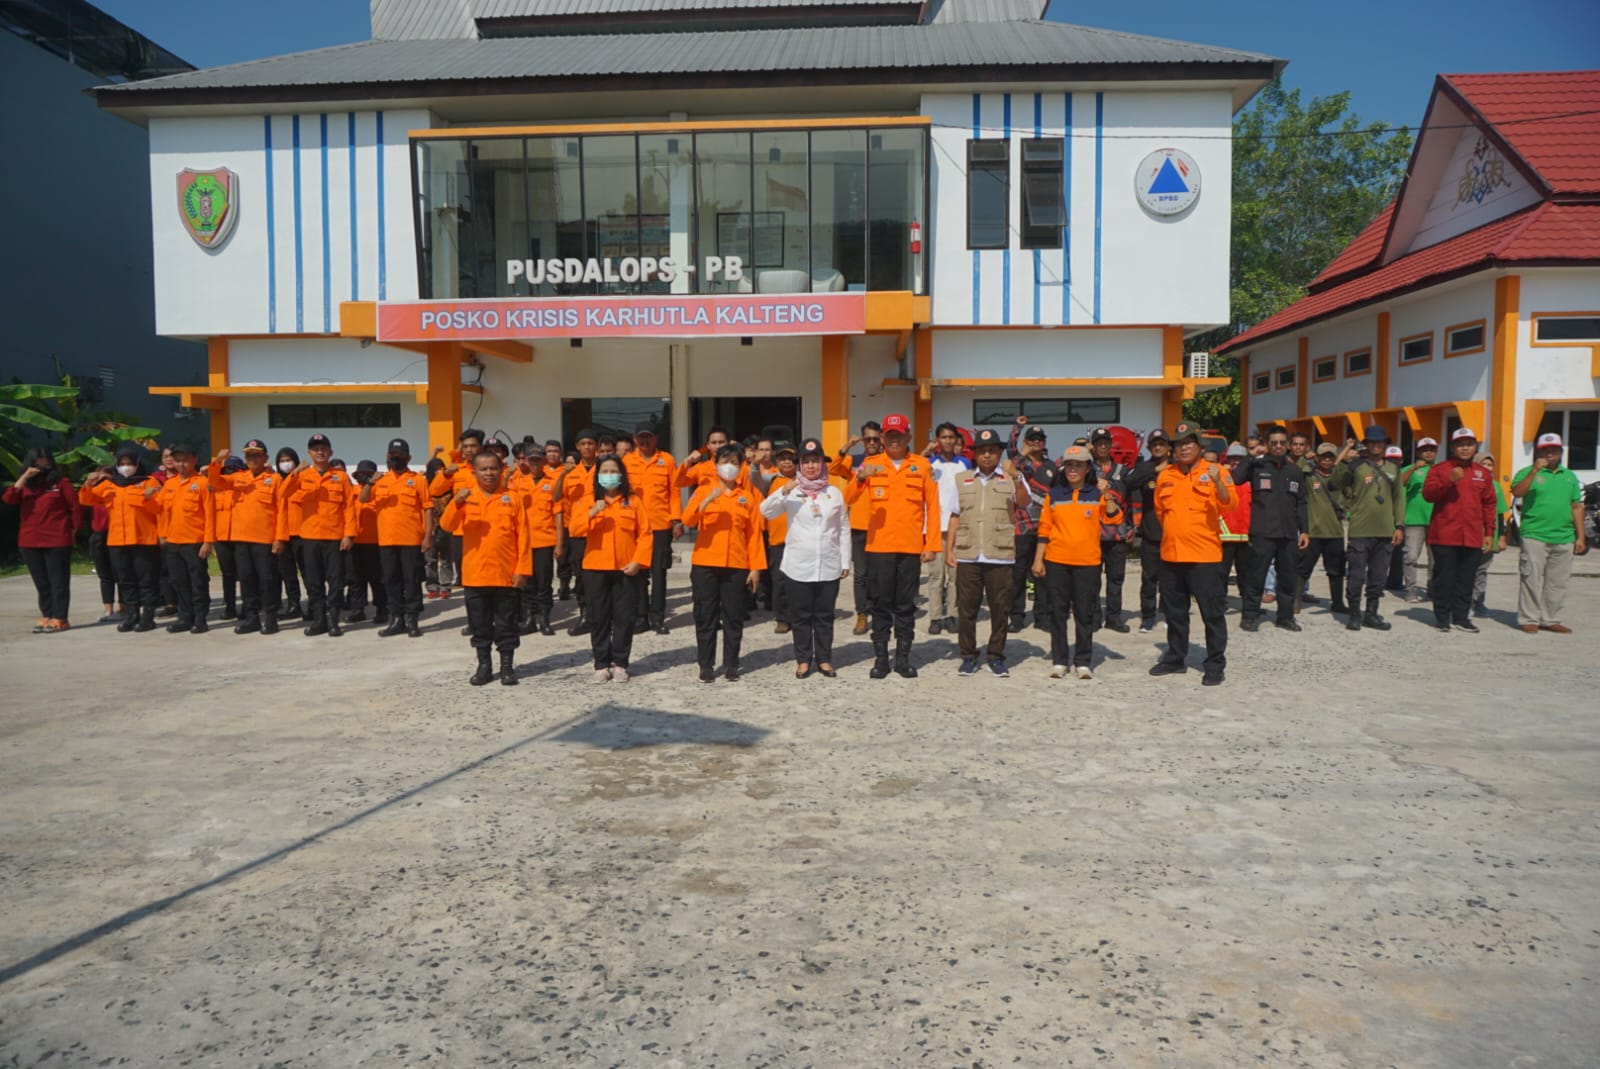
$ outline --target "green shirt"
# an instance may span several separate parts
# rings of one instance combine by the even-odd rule
[[[1421,493],[1429,468],[1425,464],[1415,468],[1404,487],[1405,497],[1404,523],[1408,526],[1426,526],[1430,523],[1433,505],[1422,497]]]
[[[1338,471],[1337,466],[1334,472],[1327,476],[1314,469],[1307,474],[1308,494],[1308,535],[1313,538],[1342,538],[1344,534],[1342,514],[1343,500],[1336,501],[1333,491],[1333,480]]]
[[[1387,462],[1375,464],[1365,456],[1336,467],[1332,480],[1333,488],[1343,496],[1347,507],[1348,534],[1350,538],[1388,538],[1405,523],[1405,504],[1401,496],[1395,492],[1399,473],[1395,465]]]
[[[1582,489],[1576,475],[1564,466],[1537,473],[1521,500],[1520,531],[1522,537],[1553,545],[1572,544],[1576,537],[1572,507],[1582,501]],[[1512,479],[1512,486],[1519,484],[1532,469],[1531,465],[1517,472]]]

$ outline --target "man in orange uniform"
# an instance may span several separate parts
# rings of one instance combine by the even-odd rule
[[[309,637],[325,634],[336,637],[343,634],[338,608],[342,590],[342,552],[353,545],[357,522],[355,486],[347,474],[331,467],[332,443],[326,435],[316,434],[308,440],[309,465],[303,463],[284,482],[274,553],[281,553],[292,535],[301,539],[309,605],[304,633]]]
[[[861,463],[845,495],[849,504],[866,497],[869,507],[865,553],[872,610],[872,638],[876,660],[869,676],[874,679],[886,678],[890,670],[888,648],[891,626],[896,640],[894,671],[905,679],[918,675],[910,661],[916,599],[921,569],[940,549],[940,498],[928,459],[909,453],[910,424],[905,415],[893,414],[883,420],[884,455]]]
[[[140,448],[128,443],[116,451],[112,473],[91,473],[79,493],[80,504],[105,506],[108,514],[107,545],[128,612],[116,630],[121,632],[154,630],[159,597],[158,562],[160,552],[157,530],[158,507],[153,500],[162,485],[144,470]]]
[[[485,433],[477,428],[467,428],[458,436],[458,448],[451,455],[447,464],[434,475],[429,488],[438,510],[442,510],[446,500],[465,488],[473,488],[476,484],[473,466],[474,459],[484,446]],[[438,535],[449,543],[441,548],[453,563],[457,582],[460,582],[462,550],[458,540],[447,531],[441,530]],[[448,587],[444,586],[442,596],[448,596]],[[441,451],[441,447],[435,449],[435,454]]]
[[[726,445],[715,455],[717,482],[695,492],[684,511],[685,524],[699,528],[690,566],[700,682],[715,681],[716,634],[719,622],[724,636],[724,679],[738,681],[746,597],[754,593],[767,562],[763,540],[758,494],[737,485],[742,469],[742,446]]]
[[[478,667],[469,682],[476,687],[486,684],[495,676],[490,653],[492,647],[500,653],[499,679],[502,685],[517,685],[513,655],[520,641],[516,625],[517,591],[532,575],[526,511],[519,496],[501,488],[503,466],[496,452],[482,451],[474,457],[473,469],[477,486],[458,490],[441,515],[440,526],[460,536],[462,543],[462,584]]]
[[[1201,431],[1197,423],[1180,422],[1170,436],[1174,457],[1156,481],[1155,504],[1162,529],[1160,595],[1167,618],[1167,651],[1149,671],[1154,676],[1184,673],[1187,669],[1191,599],[1198,602],[1207,640],[1203,684],[1211,687],[1223,683],[1226,663],[1226,592],[1222,572],[1221,513],[1235,501],[1231,477],[1217,463],[1201,460]]]
[[[420,637],[419,617],[422,606],[423,555],[432,547],[433,523],[432,497],[423,475],[410,470],[411,453],[406,439],[395,438],[386,447],[386,471],[360,490],[360,502],[370,502],[376,519],[379,563],[391,617],[381,636],[386,637],[405,632],[411,637]]]
[[[378,476],[377,464],[368,458],[357,463],[351,477],[357,489],[356,511],[357,525],[353,545],[343,561],[346,572],[345,622],[354,623],[366,620],[366,607],[370,595],[376,624],[387,625],[390,620],[390,606],[382,575],[376,512],[372,503],[362,495]]]
[[[780,571],[787,536],[788,518],[786,513],[780,512],[776,517],[766,520],[767,569],[762,586],[770,588],[775,620],[775,633],[784,634],[791,632],[791,623],[787,589]],[[781,440],[773,443],[772,455],[774,462],[773,472],[764,489],[763,497],[782,492],[783,488],[795,481],[798,461],[796,446],[792,442]]]
[[[641,574],[637,580],[639,585],[637,600],[641,628],[653,628],[658,635],[670,633],[666,625],[666,575],[671,563],[673,541],[682,535],[681,500],[676,484],[675,461],[671,454],[657,448],[656,426],[647,423],[638,426],[633,434],[634,449],[622,457],[632,491],[644,500],[652,515],[654,524],[651,565],[647,575]]]
[[[674,483],[676,488],[693,491],[716,481],[717,454],[731,442],[727,429],[719,425],[708,430],[705,446],[690,453],[677,470]]]
[[[553,603],[553,584],[555,572],[555,548],[558,542],[558,529],[564,473],[560,465],[546,466],[544,453],[533,442],[524,445],[517,457],[516,469],[507,479],[505,487],[521,497],[527,514],[532,562],[531,582],[522,588],[519,598],[518,634],[554,635],[550,620]]]
[[[567,555],[572,562],[573,586],[578,601],[579,619],[567,629],[567,635],[574,636],[586,634],[590,631],[592,611],[586,596],[586,584],[582,562],[585,555],[590,511],[594,506],[594,476],[598,453],[598,437],[592,429],[579,430],[575,440],[579,461],[566,471],[562,489],[563,536],[558,544],[557,556]]]
[[[209,465],[204,473],[211,488],[216,536],[212,551],[218,565],[222,584],[223,608],[220,619],[225,621],[238,619],[237,583],[238,579],[237,559],[232,532],[232,512],[234,504],[234,495],[218,485]],[[229,457],[217,468],[218,472],[231,475],[244,472],[244,462],[238,458]]]
[[[856,618],[853,630],[854,635],[865,635],[869,629],[870,596],[866,576],[866,540],[870,498],[863,494],[850,507],[850,521],[852,544],[851,567],[853,575],[852,589]],[[847,442],[839,457],[830,467],[830,475],[848,480],[856,465],[880,456],[884,450],[881,425],[876,421],[867,421],[861,425],[860,434]],[[849,449],[856,444],[861,444],[863,451],[859,457],[849,455]]]
[[[165,520],[165,555],[167,570],[173,585],[177,619],[166,628],[169,633],[191,632],[198,635],[208,630],[207,617],[210,609],[208,559],[214,549],[215,535],[214,503],[209,482],[196,471],[195,450],[187,444],[174,444],[169,448],[175,463],[175,472],[162,487],[159,501]]]
[[[242,596],[240,619],[233,631],[237,634],[260,632],[270,634],[278,632],[278,571],[271,551],[276,533],[279,490],[284,478],[268,465],[266,443],[253,438],[243,446],[245,471],[225,472],[230,451],[223,449],[207,469],[207,477],[217,498],[230,497],[232,502],[231,533]]]

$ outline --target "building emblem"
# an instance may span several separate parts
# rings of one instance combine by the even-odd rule
[[[1499,151],[1484,137],[1480,135],[1473,152],[1466,160],[1457,186],[1458,200],[1451,206],[1452,211],[1466,203],[1481,204],[1492,191],[1500,187],[1510,187],[1511,183],[1505,172],[1505,162]]]
[[[1171,147],[1153,151],[1142,160],[1136,173],[1135,188],[1140,202],[1147,212],[1159,216],[1172,216],[1180,214],[1192,207],[1200,195],[1201,181],[1200,169],[1194,159],[1183,151]]]
[[[180,215],[190,236],[203,248],[214,249],[225,243],[233,228],[237,217],[238,176],[227,168],[200,171],[186,168],[177,175],[178,206]]]

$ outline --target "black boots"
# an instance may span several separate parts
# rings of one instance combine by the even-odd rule
[[[405,614],[396,612],[391,617],[384,629],[379,632],[379,637],[390,637],[404,633],[408,629]]]
[[[911,665],[909,647],[897,649],[894,662],[894,672],[903,678],[909,679],[916,678],[918,674],[916,668]]]
[[[408,636],[412,638],[419,638],[422,634],[419,624],[419,618],[417,613],[407,613],[405,616],[405,630]]]
[[[155,619],[155,609],[147,607],[141,610],[137,624],[133,630],[140,632],[146,632],[155,630],[156,626]]]
[[[585,610],[580,609],[579,619],[567,629],[568,636],[578,636],[588,634],[591,628]]]
[[[1335,615],[1344,615],[1349,611],[1346,604],[1343,583],[1343,577],[1334,577],[1330,576],[1329,581],[1331,613]]]
[[[303,634],[310,638],[328,633],[329,629],[327,622],[328,618],[327,614],[322,614],[312,620],[303,630]]]
[[[490,649],[478,649],[477,654],[477,667],[475,673],[471,676],[469,683],[474,686],[486,685],[495,678]]]
[[[131,607],[124,611],[124,619],[117,625],[116,631],[124,633],[135,631],[140,621],[140,611]]]
[[[884,679],[889,675],[890,667],[887,644],[879,644],[875,642],[874,646],[875,658],[873,666],[869,673],[871,679]]]
[[[535,613],[535,620],[537,632],[543,636],[551,636],[555,635],[555,631],[550,623],[550,612],[541,610]]]
[[[233,630],[235,634],[245,634],[257,632],[261,630],[261,624],[256,614],[250,613],[237,624]]]
[[[1381,631],[1391,630],[1391,625],[1378,614],[1379,599],[1373,598],[1368,598],[1366,604],[1366,610],[1361,619],[1361,624],[1365,627]]]
[[[336,609],[331,609],[327,612],[326,619],[326,633],[331,637],[340,637],[344,634],[340,621],[340,612]]]
[[[514,655],[512,651],[501,651],[499,661],[499,678],[502,685],[509,686],[517,685],[519,681],[516,676],[514,666]]]
[[[261,633],[266,634],[275,634],[279,632],[278,614],[273,611],[267,611],[264,615],[263,622],[261,628]]]

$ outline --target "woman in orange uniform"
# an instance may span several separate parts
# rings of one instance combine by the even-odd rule
[[[652,560],[654,519],[644,501],[633,494],[623,462],[613,455],[597,462],[584,518],[587,525],[582,562],[582,577],[589,604],[590,630],[596,682],[626,682],[636,619],[637,575],[648,569]]]
[[[738,486],[743,455],[742,446],[726,445],[716,453],[716,483],[704,486],[693,495],[684,511],[684,524],[699,530],[691,560],[691,580],[700,682],[709,683],[715,680],[716,633],[719,622],[724,636],[724,679],[737,682],[746,597],[754,593],[766,564],[758,497],[752,490]]]
[[[206,472],[217,500],[230,499],[230,533],[240,586],[242,612],[233,631],[237,634],[259,632],[270,634],[278,632],[278,569],[270,550],[276,534],[277,494],[284,477],[268,466],[266,444],[254,438],[243,445],[244,471],[228,472],[229,450],[221,450]]]
[[[213,497],[209,483],[196,469],[195,450],[186,444],[174,444],[169,448],[177,469],[163,486],[158,500],[165,519],[165,551],[166,571],[173,585],[177,619],[166,628],[169,633],[206,633],[210,605],[208,559],[213,551],[216,535]]]
[[[495,676],[491,658],[491,648],[500,653],[499,679],[503,686],[517,685],[513,654],[520,642],[516,625],[517,591],[532,574],[526,513],[519,496],[501,488],[503,467],[498,454],[484,449],[475,455],[472,468],[477,486],[459,488],[444,509],[439,526],[460,537],[462,548],[462,581],[473,646],[477,654],[477,668],[469,682],[476,687],[489,683]]]
[[[1075,622],[1075,641],[1070,652],[1070,663],[1077,679],[1092,679],[1093,635],[1098,626],[1098,601],[1102,564],[1101,523],[1115,523],[1121,512],[1104,477],[1097,472],[1093,482],[1089,473],[1097,468],[1091,450],[1075,445],[1066,450],[1059,466],[1066,483],[1052,487],[1042,507],[1032,575],[1047,582],[1049,602],[1054,610],[1050,622],[1052,662],[1051,678],[1062,678],[1068,673],[1069,653],[1066,631],[1069,611]]]
[[[158,573],[159,548],[157,530],[158,507],[154,499],[162,485],[144,469],[140,447],[130,444],[118,448],[112,473],[91,473],[79,495],[80,504],[105,506],[108,514],[107,545],[127,611],[117,631],[154,631],[159,588]]]

